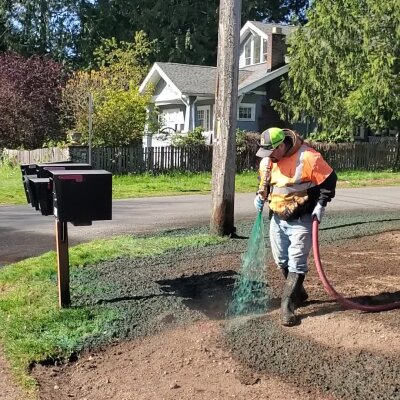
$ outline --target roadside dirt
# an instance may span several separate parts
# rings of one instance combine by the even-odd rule
[[[5,400],[21,400],[25,398],[25,394],[23,392],[14,381],[13,377],[11,373],[9,364],[5,358],[3,354],[3,349],[0,348],[0,399]]]
[[[301,324],[292,328],[282,328],[278,321],[278,299],[283,282],[279,272],[269,263],[269,283],[277,297],[271,301],[271,308],[265,315],[225,321],[224,314],[227,303],[227,293],[223,293],[218,300],[208,292],[199,292],[190,301],[192,307],[202,312],[203,317],[185,325],[178,324],[173,315],[166,314],[162,316],[165,328],[162,332],[83,353],[76,362],[59,366],[36,366],[31,374],[39,381],[39,399],[123,400],[180,399],[220,400],[233,398],[247,400],[255,399],[292,400],[375,399],[400,400],[400,343],[399,310],[382,313],[361,313],[357,311],[345,311],[326,295],[316,275],[312,261],[305,285],[310,295],[309,301],[297,311],[301,318]],[[321,248],[325,270],[337,290],[359,301],[368,303],[400,301],[400,232],[389,232],[382,234],[326,245]],[[219,271],[238,270],[241,259],[236,254],[215,255],[206,262],[201,258],[179,263],[175,269],[188,275]],[[175,295],[187,296],[186,287],[174,291]]]

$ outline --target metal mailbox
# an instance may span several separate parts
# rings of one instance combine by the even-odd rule
[[[36,174],[36,170],[37,166],[36,164],[24,164],[20,165],[22,175],[32,175]]]
[[[50,178],[34,178],[29,178],[29,185],[30,189],[33,194],[33,200],[32,205],[36,207],[36,209],[40,209],[42,215],[53,215],[53,203],[51,187]]]
[[[97,220],[112,220],[112,174],[104,170],[91,170],[52,170],[50,180],[52,183],[54,215],[59,221],[66,222],[71,222],[75,225],[86,225]]]
[[[47,163],[37,164],[36,172],[38,178],[47,178],[51,177],[53,171],[72,170],[89,170],[93,168],[90,164],[82,163],[56,162],[58,163]]]
[[[37,177],[36,173],[36,169],[37,165],[35,164],[24,164],[20,166],[22,175],[22,180],[24,188],[25,195],[27,200],[28,205],[29,204],[31,203],[30,194],[29,182],[28,181],[29,177],[32,178]]]
[[[112,174],[104,170],[93,170],[91,164],[82,164],[67,162],[58,162],[54,163],[32,164],[21,165],[22,179],[27,200],[32,206],[41,211],[42,216],[54,214],[56,231],[57,266],[59,301],[60,307],[67,307],[71,305],[69,278],[68,231],[67,223],[70,222],[74,225],[91,225],[94,220],[112,220]]]
[[[20,166],[22,175],[22,180],[27,201],[28,205],[29,203],[38,210],[38,200],[35,196],[35,190],[33,184],[29,183],[29,179],[40,178],[49,178],[51,174],[51,169],[59,169],[63,170],[68,169],[92,169],[91,165],[88,164],[72,163],[68,161],[60,161],[58,162],[53,162],[37,164],[34,163],[30,164],[23,164]]]

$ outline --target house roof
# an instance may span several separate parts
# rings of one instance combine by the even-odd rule
[[[272,32],[274,27],[276,27],[281,28],[282,32],[282,34],[287,35],[288,35],[298,28],[297,27],[293,25],[286,25],[275,23],[265,23],[257,21],[248,21],[244,26],[242,29],[247,25],[252,25],[254,26],[265,34],[269,36]]]
[[[171,81],[172,81],[182,94],[195,95],[213,95],[215,90],[216,67],[173,63],[161,62],[157,62],[157,64],[165,73]]]
[[[217,67],[182,64],[161,62],[156,62],[139,88],[142,93],[149,83],[156,84],[161,77],[177,92],[182,95],[214,97]],[[266,63],[254,65],[239,70],[239,95],[244,94],[249,91],[282,75],[288,71],[288,66],[286,65],[271,72],[267,72],[266,67]]]
[[[262,63],[240,69],[239,74],[239,79],[238,96],[242,95],[255,89],[260,86],[277,78],[288,72],[289,68],[287,64],[275,70],[268,72],[266,70],[266,63]]]

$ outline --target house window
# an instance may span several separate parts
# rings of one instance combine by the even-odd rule
[[[241,68],[242,67],[257,64],[265,61],[264,58],[264,50],[266,53],[266,40],[261,38],[258,34],[251,33],[249,37],[245,40],[241,46],[240,60],[239,64]]]
[[[267,51],[268,41],[265,39],[263,39],[263,57],[262,62],[266,62],[267,60]]]
[[[253,40],[254,53],[253,62],[254,63],[258,63],[262,62],[260,58],[261,48],[261,37],[259,36],[255,36]]]
[[[211,117],[210,106],[197,106],[197,122],[196,126],[201,126],[206,132],[211,130]]]
[[[252,50],[251,52],[252,44],[252,38],[251,38],[245,43],[244,47],[244,51],[245,63],[246,67],[247,65],[251,65],[252,61],[251,56]]]
[[[245,104],[243,103],[238,106],[238,113],[237,117],[238,121],[255,121],[255,104]]]

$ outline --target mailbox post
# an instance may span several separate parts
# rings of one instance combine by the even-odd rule
[[[66,223],[70,222],[75,226],[84,226],[91,225],[93,220],[112,220],[112,173],[102,170],[92,170],[90,164],[58,163],[52,164],[42,164],[21,166],[23,180],[27,201],[44,215],[54,214],[55,218],[59,303],[59,307],[67,307],[71,305],[70,290],[69,260],[68,241],[68,227]]]
[[[68,235],[68,231],[67,222],[62,222],[57,219],[55,220],[56,236],[57,264],[58,280],[59,305],[61,308],[65,307],[69,307],[71,302],[70,297],[70,290],[69,267]]]
[[[60,307],[67,307],[71,304],[70,297],[69,270],[68,239],[67,221],[75,225],[91,225],[92,221],[101,220],[111,220],[112,216],[112,175],[109,171],[99,170],[58,170],[52,170],[50,178],[53,196],[53,211],[56,218],[57,254],[58,276],[59,303]]]

